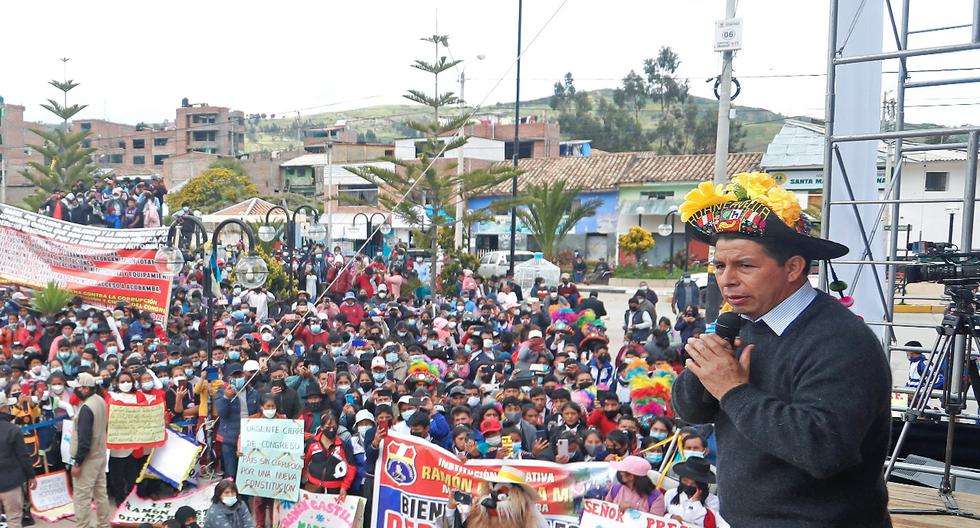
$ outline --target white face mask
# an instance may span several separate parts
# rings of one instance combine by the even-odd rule
[[[50,388],[51,392],[57,395],[58,394],[62,394],[64,390],[64,386],[59,384],[55,384],[57,385],[51,385]]]
[[[467,404],[471,407],[475,407],[479,405],[481,400],[478,396],[469,396],[467,400]]]
[[[372,426],[358,426],[357,429],[358,434],[363,438],[370,430]]]
[[[265,342],[269,342],[271,341],[273,337],[271,333],[263,333],[261,336],[262,341]]]
[[[133,387],[133,383],[131,382],[122,382],[120,383],[119,383],[118,387],[121,392],[127,393],[131,391]]]
[[[223,496],[221,499],[222,503],[226,505],[227,507],[231,507],[235,505],[237,502],[237,497],[233,497]]]
[[[275,417],[276,413],[276,409],[263,409],[262,412],[263,416],[270,419]]]

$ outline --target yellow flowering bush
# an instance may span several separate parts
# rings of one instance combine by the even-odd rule
[[[702,182],[694,189],[687,193],[685,200],[679,208],[682,222],[687,222],[690,217],[698,211],[717,204],[735,201],[736,197],[734,193],[725,191],[724,186],[720,184],[716,186],[710,182]]]
[[[655,243],[651,233],[645,229],[639,226],[632,226],[628,232],[619,236],[619,244],[621,249],[633,253],[636,257],[636,261],[637,267],[639,267],[642,254],[647,252],[654,247]]]

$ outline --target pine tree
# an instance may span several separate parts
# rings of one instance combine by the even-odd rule
[[[375,167],[347,168],[379,187],[378,200],[381,205],[402,217],[409,224],[428,237],[433,258],[439,253],[439,230],[465,220],[451,217],[458,203],[490,189],[518,174],[512,166],[495,165],[490,168],[457,174],[456,162],[449,162],[437,169],[434,162],[442,153],[463,147],[468,138],[458,133],[468,120],[467,114],[448,117],[439,115],[440,107],[455,105],[460,100],[451,92],[438,93],[438,75],[459,63],[440,55],[440,47],[448,47],[448,35],[433,35],[422,40],[433,44],[435,49],[435,61],[431,63],[416,59],[413,67],[433,75],[435,88],[433,95],[417,90],[409,90],[404,97],[433,109],[433,119],[429,121],[410,121],[405,124],[423,137],[416,143],[417,160],[387,159],[396,165],[395,172]],[[438,272],[433,264],[430,288],[433,293],[437,291]]]
[[[83,110],[87,105],[67,105],[67,93],[79,85],[72,80],[59,81],[53,80],[48,82],[64,94],[64,104],[48,98],[48,103],[41,106],[63,120],[63,126],[56,129],[30,129],[44,141],[41,145],[29,145],[44,156],[45,163],[31,161],[21,174],[37,188],[34,194],[25,197],[24,204],[29,210],[37,211],[54,190],[70,191],[81,180],[86,188],[91,184],[94,167],[90,157],[97,149],[83,146],[83,142],[88,138],[90,131],[82,131],[73,133],[68,130],[68,120]]]

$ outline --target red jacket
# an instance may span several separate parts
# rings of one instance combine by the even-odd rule
[[[348,490],[354,481],[357,471],[353,458],[353,454],[348,452],[339,436],[335,436],[329,448],[325,447],[321,441],[322,432],[315,435],[306,452],[304,460],[304,471],[307,481],[326,490]]]
[[[355,280],[355,284],[358,290],[363,289],[366,293],[367,297],[370,298],[374,296],[374,284],[371,277],[363,273],[359,274]]]
[[[366,315],[364,310],[360,305],[355,302],[352,306],[345,302],[339,306],[339,312],[345,316],[350,323],[357,327],[358,327]]]
[[[599,429],[604,438],[609,432],[618,428],[618,424],[607,417],[604,413],[602,408],[595,408],[589,415],[587,421],[587,425],[594,427]]]

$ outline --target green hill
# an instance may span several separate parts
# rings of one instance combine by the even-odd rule
[[[303,144],[298,131],[304,129],[332,125],[340,120],[348,120],[352,128],[365,135],[364,140],[368,140],[368,131],[372,132],[378,142],[390,142],[397,138],[414,136],[414,131],[403,124],[409,119],[423,119],[432,115],[429,109],[418,105],[406,104],[373,106],[349,110],[304,116],[300,119],[293,117],[268,116],[264,119],[251,119],[247,121],[246,151],[279,150],[298,148]],[[735,106],[737,121],[742,124],[746,132],[746,137],[743,142],[743,151],[762,152],[781,127],[784,116],[762,108]],[[549,107],[549,97],[520,102],[522,116],[535,115],[548,120],[557,121],[558,113]],[[648,130],[655,126],[662,114],[658,104],[649,104],[640,111],[640,120],[643,128]],[[480,113],[492,113],[507,117],[513,114],[513,102],[485,106]],[[690,96],[689,101],[709,112],[717,108],[716,100]],[[613,89],[604,89],[589,92],[595,103],[598,98],[612,99]],[[566,138],[562,139],[590,139],[586,138]]]

